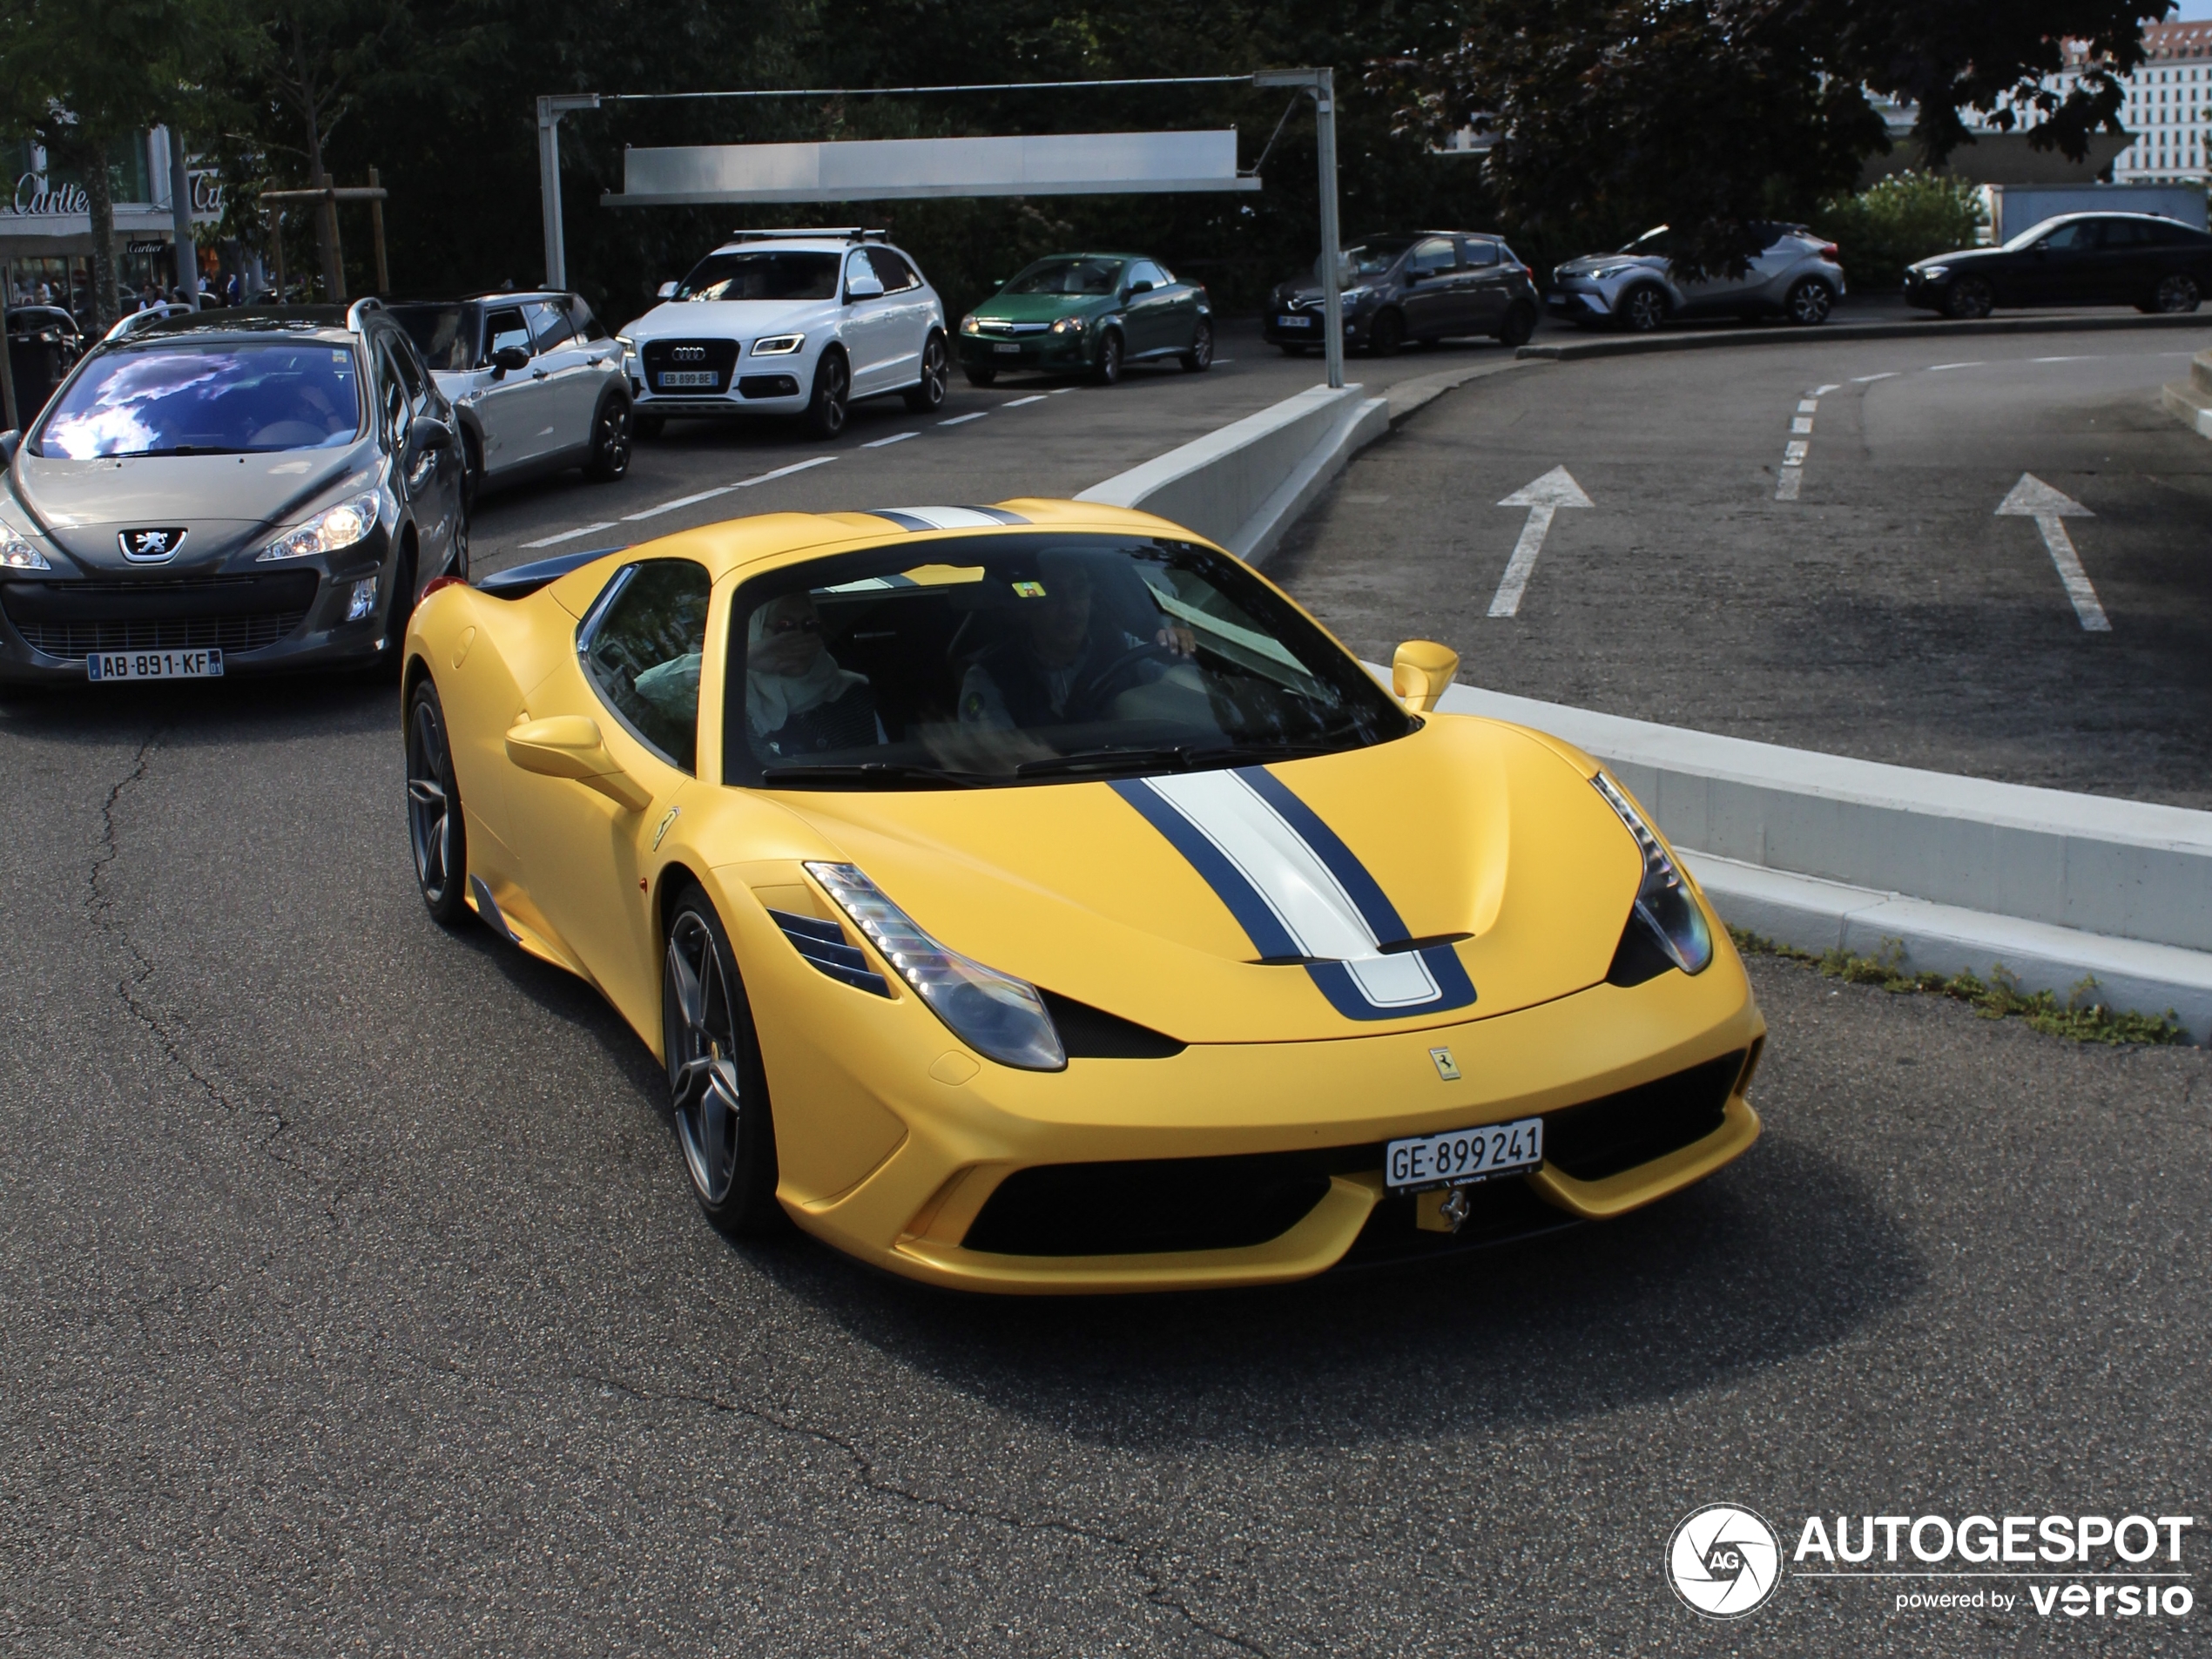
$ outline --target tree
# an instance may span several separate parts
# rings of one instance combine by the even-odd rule
[[[112,154],[117,145],[144,127],[167,123],[173,130],[211,119],[224,101],[219,89],[239,43],[237,18],[226,0],[0,0],[0,130],[44,145],[51,165],[80,173],[89,201],[92,242],[94,326],[103,333],[120,314],[114,242]]]

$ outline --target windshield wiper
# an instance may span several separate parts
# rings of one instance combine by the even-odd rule
[[[800,763],[763,768],[764,786],[772,787],[780,782],[874,782],[910,781],[941,784],[950,786],[972,787],[995,781],[988,776],[905,762],[873,761],[860,763]]]

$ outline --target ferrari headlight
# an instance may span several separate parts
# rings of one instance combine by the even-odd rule
[[[904,981],[960,1038],[979,1052],[1011,1067],[1043,1071],[1062,1070],[1067,1062],[1064,1047],[1038,992],[1030,985],[953,952],[921,929],[855,866],[809,860],[804,867]]]
[[[960,327],[961,334],[972,335],[981,334],[981,328],[980,320],[971,313],[962,318]]]
[[[1623,791],[1602,770],[1592,778],[1594,786],[1622,820],[1636,843],[1643,862],[1643,874],[1634,907],[1652,930],[1669,957],[1687,974],[1696,974],[1711,962],[1714,945],[1703,913],[1669,852]]]
[[[45,570],[52,567],[42,553],[14,531],[0,525],[0,567],[15,570]]]
[[[1083,318],[1074,316],[1065,316],[1056,320],[1050,325],[1050,333],[1061,335],[1082,333],[1086,325]]]
[[[792,334],[781,335],[762,337],[754,342],[752,352],[755,357],[795,354],[802,346],[805,337],[803,334]]]
[[[364,540],[377,523],[383,502],[383,491],[379,488],[329,508],[279,537],[257,555],[257,562],[272,562],[337,551]]]

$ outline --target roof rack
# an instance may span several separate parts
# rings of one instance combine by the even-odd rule
[[[842,239],[859,244],[872,239],[879,241],[887,240],[888,232],[883,229],[856,226],[792,227],[765,229],[738,229],[731,233],[732,240],[744,241],[808,239]]]

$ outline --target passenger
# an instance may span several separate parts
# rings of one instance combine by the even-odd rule
[[[822,644],[819,617],[809,594],[788,594],[755,610],[747,624],[745,708],[748,733],[755,753],[764,759],[805,755],[873,745],[884,741],[873,690],[867,676],[840,668]]]
[[[1011,637],[987,648],[965,672],[957,708],[961,724],[1001,728],[1028,728],[1099,720],[1115,697],[1159,678],[1177,658],[1190,657],[1196,644],[1189,628],[1163,624],[1148,636],[1096,617],[1095,587],[1090,572],[1076,560],[1048,553],[1041,556],[1038,583],[1017,583],[1017,625]],[[1041,590],[1031,597],[1021,597],[1024,586]]]

